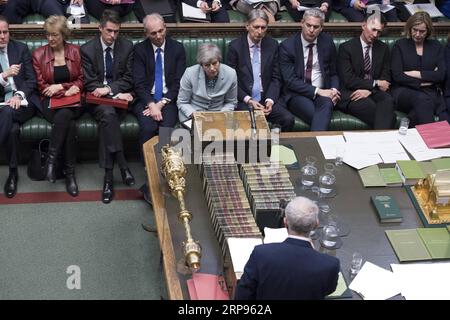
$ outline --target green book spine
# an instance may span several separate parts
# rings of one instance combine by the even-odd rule
[[[416,229],[405,229],[401,230],[386,230],[385,232],[400,262],[408,261],[412,261],[431,260],[431,256],[425,246]]]
[[[380,222],[402,222],[402,215],[398,206],[394,198],[390,196],[384,195],[374,195],[376,196],[371,196],[371,200],[377,212]]]
[[[423,172],[421,168],[416,160],[398,160],[397,163],[401,170],[404,176],[407,180],[410,179],[420,179],[425,178],[425,174]]]

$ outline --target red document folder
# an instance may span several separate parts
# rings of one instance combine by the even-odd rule
[[[50,98],[50,103],[49,105],[51,109],[56,109],[68,107],[79,107],[80,105],[81,97],[80,92],[76,94],[71,96],[56,98],[54,97]]]
[[[450,147],[450,126],[447,121],[440,121],[438,122],[431,123],[420,125],[416,125],[417,130],[428,147],[429,148],[435,148]]]
[[[192,275],[192,279],[187,280],[187,284],[189,293],[191,300],[229,300],[229,296],[226,288],[223,288],[225,283],[222,277],[216,275],[201,273],[195,273]]]
[[[96,97],[91,93],[87,93],[86,96],[86,103],[95,104],[102,104],[124,109],[128,109],[128,101],[126,101],[118,99],[112,99],[112,98],[108,96],[104,97]]]

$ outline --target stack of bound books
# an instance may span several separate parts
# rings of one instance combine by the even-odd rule
[[[290,180],[288,171],[282,163],[278,162],[270,162],[266,163],[256,163],[242,164],[240,170],[241,177],[245,187],[245,191],[249,200],[253,214],[258,225],[262,231],[264,227],[277,228],[282,227],[282,215],[280,205],[280,200],[290,201],[296,196],[294,188]]]
[[[200,170],[203,181],[204,191],[213,227],[224,256],[227,251],[227,238],[261,238],[261,233],[255,221],[241,180],[239,176],[238,168],[234,158],[234,154],[221,154],[214,156],[204,157]]]

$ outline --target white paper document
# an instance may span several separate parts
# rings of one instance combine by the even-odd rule
[[[430,16],[432,18],[442,17],[444,16],[433,3],[424,3],[422,4],[405,4],[405,7],[409,12],[412,15],[417,12],[421,12],[423,11],[427,12]]]
[[[73,16],[78,17],[83,17],[85,16],[85,12],[84,5],[79,5],[71,4],[68,9],[68,13]]]
[[[262,240],[259,238],[227,238],[227,241],[230,254],[235,274],[238,280],[242,274],[244,270],[245,265],[247,262],[253,250],[256,245],[262,244]]]
[[[383,162],[376,148],[375,149],[369,144],[365,143],[351,142],[347,142],[345,146],[345,152],[343,162],[356,169],[359,170],[363,168]]]
[[[396,7],[392,5],[382,4],[370,4],[372,5],[368,5],[366,10],[368,14],[374,11],[380,11],[383,13],[385,13],[395,8]]]
[[[391,267],[396,278],[400,286],[402,296],[407,300],[450,300],[450,262],[436,263],[432,263],[397,264],[391,264]]]
[[[264,240],[264,244],[273,243],[280,243],[284,241],[288,237],[288,233],[286,228],[271,228],[265,227],[264,230],[264,236],[265,234]]]
[[[194,7],[187,4],[183,2],[181,2],[183,15],[185,17],[199,19],[205,19],[206,21],[206,14],[199,8]]]
[[[394,296],[400,293],[400,287],[393,273],[378,266],[368,261],[364,263],[362,268],[353,280],[349,286],[351,290],[355,291],[362,296],[364,300],[385,300]]]
[[[323,154],[325,159],[329,160],[330,159],[335,159],[336,157],[336,151],[338,146],[341,145],[345,145],[345,141],[343,136],[341,135],[335,135],[331,136],[317,136],[316,138]]]
[[[420,161],[430,160],[431,159],[438,158],[441,156],[435,151],[438,149],[429,149],[416,129],[414,128],[408,130],[406,135],[398,135],[398,139],[408,152],[413,156],[415,160]]]

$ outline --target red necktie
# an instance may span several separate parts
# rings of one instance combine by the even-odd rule
[[[314,43],[312,43],[307,46],[309,49],[306,67],[305,74],[305,82],[309,84],[311,84],[312,71],[313,59],[313,49]]]

